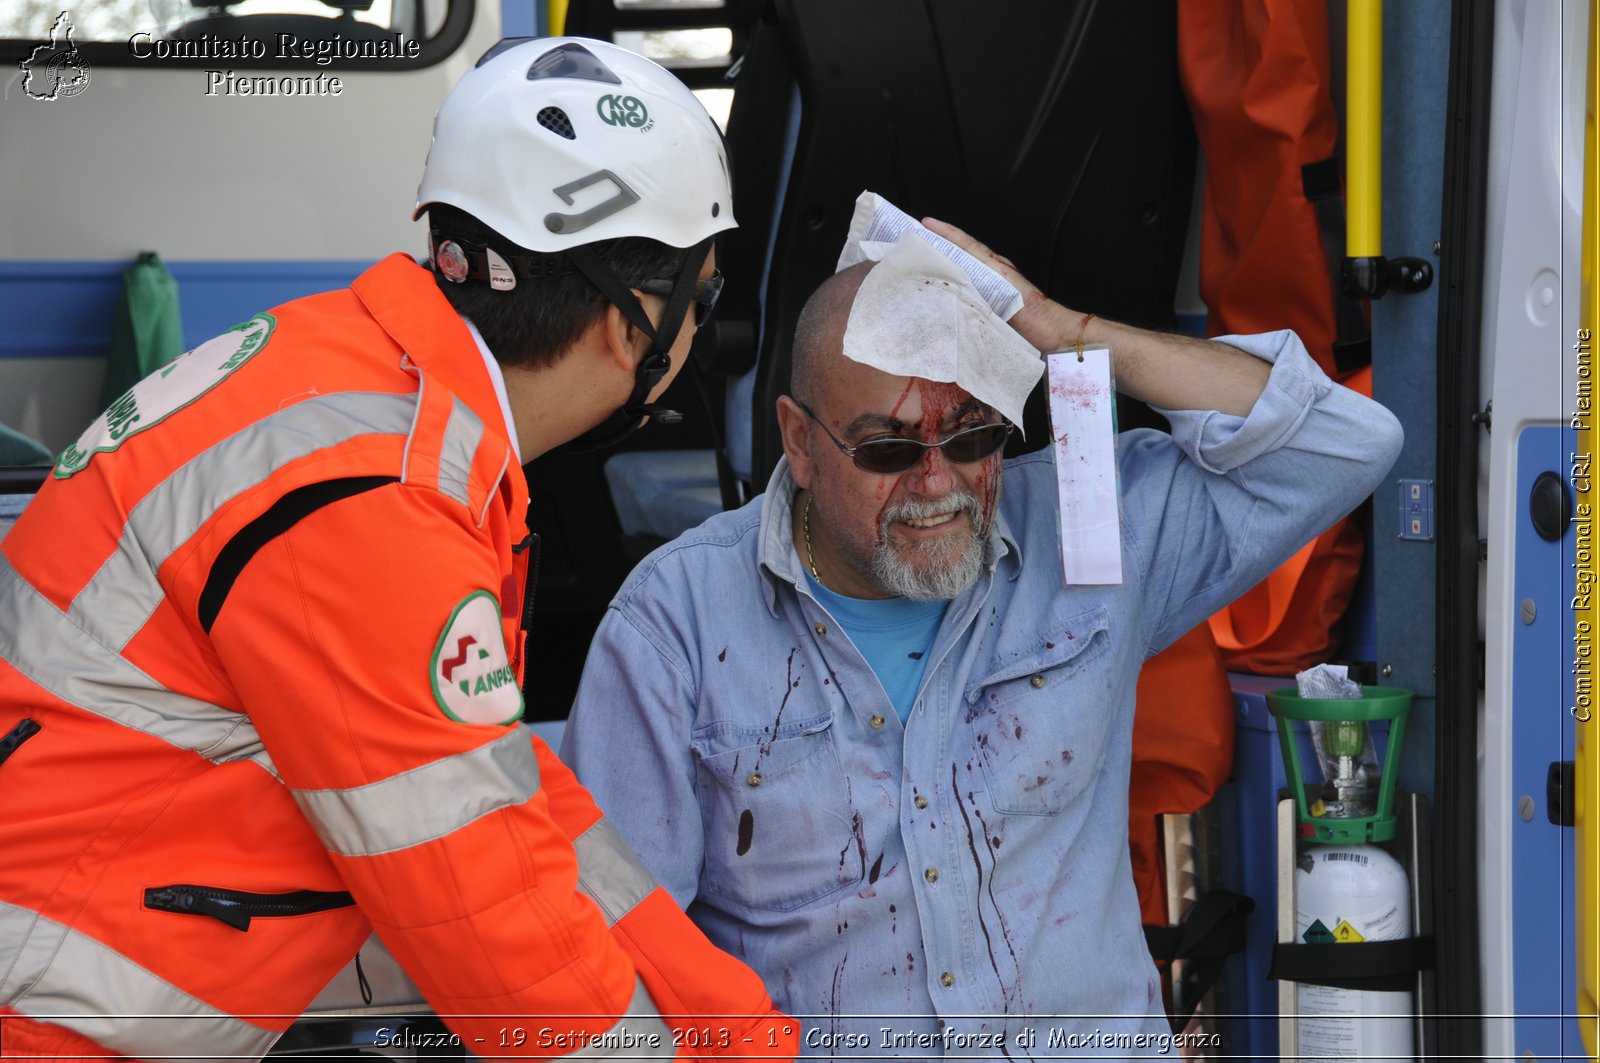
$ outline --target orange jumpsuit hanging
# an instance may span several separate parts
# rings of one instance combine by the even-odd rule
[[[560,762],[519,726],[527,492],[488,373],[470,334],[422,268],[396,254],[342,290],[280,306],[199,347],[126,393],[62,455],[49,482],[0,546],[0,1002],[0,1051],[48,1057],[259,1057],[375,931],[471,1053],[559,1057],[588,1046],[685,1056],[794,1056],[797,1027],[775,1011],[757,976],[711,946],[659,888]]]
[[[1311,354],[1334,379],[1363,394],[1371,395],[1370,369],[1341,371],[1337,362],[1338,312],[1317,212],[1307,192],[1307,169],[1332,166],[1338,134],[1338,118],[1329,89],[1332,80],[1326,3],[1321,0],[1250,0],[1241,4],[1187,3],[1178,6],[1180,75],[1207,166],[1199,289],[1209,309],[1208,331],[1213,335],[1292,327]],[[1230,671],[1287,676],[1328,659],[1339,647],[1338,625],[1352,597],[1364,550],[1361,529],[1347,517],[1323,533],[1246,594],[1211,618],[1210,624]]]

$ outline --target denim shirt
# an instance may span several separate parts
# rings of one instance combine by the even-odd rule
[[[714,518],[647,557],[620,590],[597,631],[562,752],[623,835],[712,940],[756,969],[779,1006],[803,1021],[806,1055],[1117,1056],[1159,1053],[1167,1029],[1156,971],[1145,944],[1128,851],[1128,790],[1136,679],[1143,661],[1247,589],[1371,492],[1399,453],[1401,427],[1382,406],[1329,382],[1289,331],[1226,341],[1275,365],[1248,419],[1216,412],[1168,412],[1173,434],[1134,430],[1119,437],[1123,584],[1062,588],[1052,457],[1046,451],[1006,461],[997,519],[979,579],[947,608],[917,700],[904,727],[863,657],[809,592],[791,536],[792,478],[781,463],[762,498]]]

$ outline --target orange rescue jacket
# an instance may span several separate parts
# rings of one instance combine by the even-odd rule
[[[637,1055],[655,1040],[680,1056],[794,1056],[797,1034],[751,970],[713,948],[660,888],[550,750],[520,727],[527,492],[487,370],[469,333],[423,269],[396,254],[342,290],[278,306],[194,350],[122,395],[58,461],[50,481],[0,545],[0,921],[0,1050],[12,1055],[256,1057],[266,1050],[374,931],[473,1054],[558,1057],[587,1046]]]

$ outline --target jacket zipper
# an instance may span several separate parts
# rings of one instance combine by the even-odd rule
[[[29,718],[24,718],[9,732],[0,738],[0,763],[4,762],[26,741],[41,730],[41,726]]]
[[[295,916],[354,906],[354,899],[349,892],[304,890],[274,894],[262,894],[183,884],[145,889],[144,906],[153,910],[214,918],[237,930],[248,930],[252,918]]]
[[[513,546],[513,554],[526,553],[527,557],[523,583],[523,594],[521,628],[524,632],[531,630],[534,617],[534,600],[539,574],[540,550],[541,544],[539,534],[530,532],[521,542]]]
[[[525,646],[534,621],[534,595],[538,582],[541,538],[535,533],[530,532],[522,541],[514,545],[512,549],[517,561],[513,566],[514,571],[521,568],[521,582],[522,604],[519,630],[517,634],[514,667],[519,688],[525,683]]]

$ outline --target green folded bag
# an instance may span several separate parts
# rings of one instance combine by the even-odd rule
[[[123,270],[123,287],[114,324],[101,403],[105,407],[146,376],[170,362],[184,351],[177,283],[156,252],[142,252],[134,263]]]

